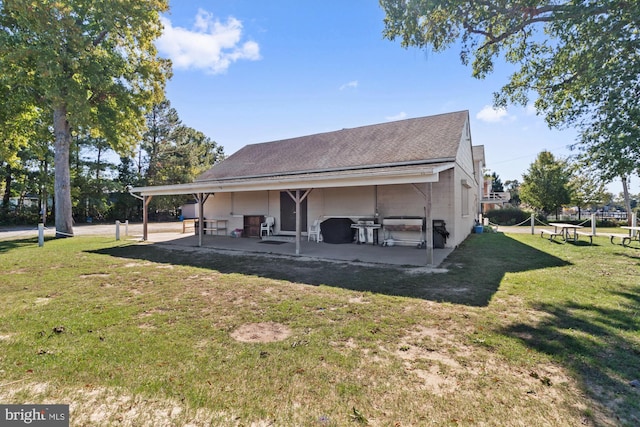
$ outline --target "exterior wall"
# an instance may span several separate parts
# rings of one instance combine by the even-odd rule
[[[431,219],[444,220],[450,235],[445,246],[454,247],[460,244],[472,230],[476,217],[476,207],[479,201],[478,186],[474,176],[473,165],[469,172],[459,166],[439,173],[439,181],[431,184],[407,184],[313,189],[307,197],[307,220],[310,225],[316,218],[341,217],[348,217],[354,220],[364,217],[374,217],[377,213],[381,222],[384,217],[395,216],[411,216],[424,217],[426,202],[425,196],[432,187]],[[275,233],[279,233],[280,215],[280,191],[256,191],[255,192],[219,193],[209,197],[204,207],[204,218],[228,219],[228,231],[243,227],[243,215],[257,215],[272,216],[276,218]],[[420,232],[405,236],[394,233],[394,237],[399,238],[416,239],[420,238]],[[461,163],[468,165],[463,156]],[[467,209],[463,209],[464,203],[468,204]]]
[[[359,187],[347,187],[315,189],[308,195],[308,220],[310,224],[317,218],[336,217],[348,217],[354,220],[364,217],[373,217],[375,214],[376,186],[361,186]]]
[[[374,217],[377,213],[380,220],[389,216],[411,216],[424,217],[426,202],[425,196],[429,190],[429,184],[402,184],[394,185],[350,187],[315,189],[307,196],[308,224],[317,218],[340,217],[348,217],[354,220],[364,217]],[[228,219],[228,232],[237,228],[243,228],[243,215],[257,215],[272,216],[276,218],[275,234],[279,233],[280,201],[280,191],[265,191],[260,192],[217,193],[207,199],[204,208],[204,218]],[[446,247],[454,247],[463,241],[469,233],[473,225],[473,207],[468,218],[462,216],[460,208],[460,177],[464,177],[471,182],[472,178],[455,168],[439,173],[439,181],[431,184],[432,198],[431,219],[444,220],[450,235]],[[394,232],[394,237],[414,240],[420,238],[420,233]]]
[[[455,235],[452,232],[451,242],[454,246],[460,244],[470,233],[480,213],[481,200],[479,175],[483,171],[477,171],[474,163],[469,126],[468,121],[463,132],[457,155],[452,186],[454,195],[455,205],[454,213]]]
[[[227,231],[229,232],[237,228],[242,229],[244,225],[244,215],[268,215],[275,216],[270,213],[269,208],[269,201],[271,192],[239,192],[237,193],[217,193],[209,197],[205,203],[203,211],[205,218],[215,219],[225,219],[228,221],[227,226]]]

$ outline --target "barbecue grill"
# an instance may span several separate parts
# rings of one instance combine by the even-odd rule
[[[358,229],[357,240],[357,244],[364,244],[369,243],[373,245],[378,244],[378,230],[381,226],[375,218],[359,218],[356,223],[351,225],[351,228]]]

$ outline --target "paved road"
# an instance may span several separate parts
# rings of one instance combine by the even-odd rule
[[[115,223],[111,224],[83,224],[74,226],[74,236],[96,235],[109,236],[115,236],[116,228]],[[6,240],[11,239],[37,237],[38,233],[38,226],[20,226],[16,227],[0,227],[0,240]],[[176,232],[182,232],[182,222],[167,222],[157,223],[149,223],[148,228],[149,233]],[[130,237],[142,237],[142,223],[129,224],[128,228],[123,222],[120,227],[120,234],[123,238],[126,234]],[[52,224],[50,227],[45,227],[45,236],[51,236],[55,235],[55,228]]]

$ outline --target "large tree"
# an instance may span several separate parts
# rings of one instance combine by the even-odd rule
[[[169,8],[166,0],[107,1],[83,0],[0,0],[0,64],[2,77],[14,86],[29,89],[34,104],[49,112],[54,133],[55,161],[55,216],[57,236],[73,236],[73,227],[69,163],[69,154],[73,129],[86,128],[106,139],[113,148],[120,152],[131,151],[145,128],[144,110],[163,97],[164,83],[170,72],[170,62],[158,58],[153,42],[161,33],[160,14]]]
[[[201,132],[187,126],[183,125],[176,110],[172,108],[168,99],[156,104],[147,115],[147,131],[141,144],[139,156],[139,169],[146,185],[162,185],[192,182],[198,175],[207,170],[216,163],[224,159],[224,152],[222,147]],[[162,210],[171,210],[183,204],[189,197],[181,196],[166,196],[155,198],[151,203],[151,207]]]
[[[571,197],[569,184],[570,180],[570,172],[566,162],[555,159],[552,153],[546,151],[542,151],[530,166],[527,173],[523,174],[523,181],[520,187],[520,197],[522,202],[527,204],[532,207],[545,213],[551,213],[571,201]]]
[[[386,14],[384,36],[392,40],[400,37],[403,47],[414,46],[442,51],[460,41],[462,63],[472,63],[473,76],[483,78],[494,70],[495,61],[500,58],[515,65],[516,70],[495,97],[495,105],[505,106],[509,101],[527,105],[533,96],[537,111],[543,115],[550,126],[561,127],[577,125],[580,130],[579,145],[586,153],[597,152],[599,156],[599,167],[621,177],[638,171],[640,156],[640,2],[625,0],[578,1],[570,0],[501,0],[489,1],[467,0],[379,0]],[[622,156],[635,162],[618,162]]]

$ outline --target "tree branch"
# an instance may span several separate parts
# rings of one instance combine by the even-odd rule
[[[108,33],[108,31],[107,30],[103,30],[93,42],[93,45],[94,47],[100,44],[104,39]]]

